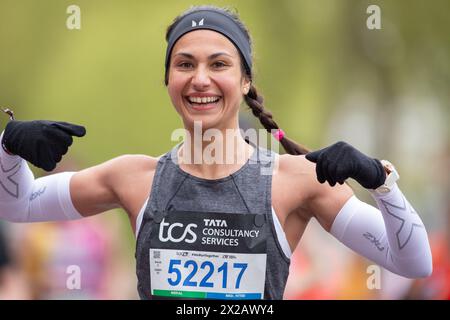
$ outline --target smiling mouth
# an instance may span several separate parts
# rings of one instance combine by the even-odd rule
[[[185,97],[185,99],[190,107],[196,110],[202,110],[211,109],[217,106],[220,100],[221,102],[222,97],[218,96],[212,97],[191,97],[187,96],[189,97]]]

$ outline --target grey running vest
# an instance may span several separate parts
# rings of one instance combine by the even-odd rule
[[[274,152],[257,146],[249,159],[239,170],[224,178],[211,180],[195,177],[182,170],[177,163],[177,153],[180,143],[159,159],[148,203],[145,209],[136,244],[136,262],[139,296],[143,299],[282,299],[289,271],[290,260],[285,256],[278,241],[272,216],[271,189]]]

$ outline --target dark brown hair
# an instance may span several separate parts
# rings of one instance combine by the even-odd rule
[[[256,88],[252,83],[248,94],[244,96],[245,101],[255,117],[257,117],[266,130],[270,133],[274,130],[280,129],[279,128],[278,124],[274,121],[272,113],[266,109],[264,107],[263,103],[264,99],[258,92]],[[241,29],[250,43],[251,45],[252,42],[250,34],[247,28],[240,19],[236,11],[230,8],[213,6],[207,5],[209,6],[193,6],[175,18],[171,25],[167,28],[166,37],[167,42],[173,29],[177,22],[186,15],[201,10],[209,10],[219,12],[228,16],[234,20]],[[301,155],[310,152],[307,148],[286,137],[286,135],[279,141],[287,153],[293,155]],[[251,82],[253,79],[253,74],[245,69],[243,56],[241,54],[241,69]],[[165,76],[165,84],[168,85],[168,75],[169,71],[167,68]]]

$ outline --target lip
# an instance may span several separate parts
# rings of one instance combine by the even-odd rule
[[[198,97],[202,98],[203,97],[220,97],[222,96],[214,93],[207,93],[197,92],[193,92],[195,93],[187,94],[185,95],[186,99],[188,97]]]
[[[189,108],[197,111],[201,111],[210,110],[218,107],[218,104],[221,102],[222,98],[221,96],[214,95],[220,98],[217,102],[213,103],[210,103],[202,105],[194,105],[188,100],[188,96],[184,97],[184,99],[186,103]],[[191,95],[189,96],[198,97],[205,97],[214,96],[212,95],[205,95],[201,96],[195,95]]]

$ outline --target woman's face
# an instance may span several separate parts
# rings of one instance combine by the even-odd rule
[[[201,121],[203,129],[213,128],[233,128],[237,123],[238,112],[244,94],[248,93],[249,82],[241,73],[241,60],[237,49],[226,37],[216,32],[208,30],[198,30],[186,34],[179,39],[172,50],[168,81],[168,91],[172,102],[187,128],[192,128],[195,121]]]

